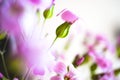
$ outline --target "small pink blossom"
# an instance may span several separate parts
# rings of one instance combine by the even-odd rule
[[[95,37],[97,42],[100,44],[104,44],[104,48],[108,50],[112,53],[115,53],[115,47],[109,42],[105,36],[100,35],[96,35],[96,37]]]
[[[78,20],[78,17],[70,11],[68,10],[64,10],[66,9],[63,10],[57,15],[61,14],[61,18],[65,21],[72,24],[73,23],[77,20]]]
[[[108,60],[106,58],[102,57],[98,56],[100,57],[96,57],[96,59],[95,59],[97,64],[101,67],[101,68],[107,70],[105,69],[109,70],[112,66],[112,63]]]

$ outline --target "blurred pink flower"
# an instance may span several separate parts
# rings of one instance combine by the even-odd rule
[[[106,70],[110,70],[112,67],[112,62],[111,62],[105,58],[103,57],[97,56],[95,60],[98,65],[99,66],[103,69]]]
[[[99,54],[94,51],[90,51],[92,52],[89,52],[89,55],[94,59],[98,66],[99,66],[105,71],[109,71],[112,67],[112,62]]]
[[[109,72],[111,73],[106,73],[104,76],[99,79],[100,80],[116,80],[113,72]]]
[[[3,78],[3,75],[0,71],[0,79]]]
[[[58,62],[57,65],[56,64],[54,71],[60,76],[55,76],[55,79],[57,77],[61,77],[65,79],[66,80],[66,79],[69,80],[67,79],[72,80],[78,80],[77,76],[75,75],[77,75],[76,70],[72,64],[68,67],[67,66],[66,67],[64,63],[60,62]],[[67,72],[67,70],[68,70],[68,71]]]
[[[111,53],[115,53],[115,49],[114,45],[111,44],[105,36],[100,35],[96,35],[96,37],[95,37],[97,42],[100,44],[104,44],[104,47],[107,51],[108,49]]]
[[[46,9],[52,6],[53,5],[55,0],[29,0],[32,4],[36,6],[40,9]]]
[[[48,71],[49,68],[49,66],[50,68],[53,62],[54,64],[54,57],[48,50],[49,45],[48,47],[46,43],[47,42],[45,42],[41,40],[36,41],[38,40],[26,40],[26,41],[20,44],[19,45],[19,51],[18,51],[25,61],[27,64],[29,68],[30,66],[33,70],[33,73],[36,75],[44,75],[47,68]]]
[[[16,35],[20,33],[21,33],[21,27],[19,23],[20,17],[22,14],[24,10],[24,8],[21,2],[19,1],[21,0],[6,0],[8,1],[4,1],[1,6],[0,11],[0,16],[1,26],[3,30],[10,34],[12,34]]]
[[[13,78],[13,80],[20,80],[17,78]]]

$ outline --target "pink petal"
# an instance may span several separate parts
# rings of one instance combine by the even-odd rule
[[[68,10],[67,10],[63,12],[61,16],[63,20],[70,23],[74,23],[78,18],[78,17]]]
[[[60,62],[59,62],[55,65],[54,70],[55,72],[59,74],[64,74],[66,71],[66,65],[64,63]]]
[[[49,80],[63,80],[61,76],[56,75],[56,76],[51,77],[51,79]]]
[[[44,75],[45,74],[45,70],[41,68],[42,69],[38,68],[35,68],[33,71],[34,74],[37,75]]]

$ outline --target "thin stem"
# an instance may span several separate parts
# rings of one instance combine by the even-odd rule
[[[28,68],[28,69],[25,75],[22,79],[23,80],[27,80],[28,75],[29,76],[31,69],[32,68]]]
[[[5,72],[6,75],[9,80],[10,78],[8,72],[5,61],[4,56],[4,52],[0,51],[1,56],[3,65]]]
[[[49,48],[50,49],[54,44],[58,37],[56,37]]]
[[[2,51],[4,52],[8,42],[8,36],[6,40]]]

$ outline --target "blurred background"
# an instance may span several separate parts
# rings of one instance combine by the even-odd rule
[[[99,34],[104,36],[109,40],[112,45],[116,47],[116,50],[114,55],[109,54],[105,55],[108,58],[114,63],[113,65],[113,69],[117,69],[120,68],[120,62],[119,64],[120,58],[120,51],[118,54],[117,49],[120,49],[120,44],[118,40],[119,37],[120,39],[120,0],[55,0],[55,8],[53,17],[45,22],[43,33],[44,34],[46,35],[46,33],[49,34],[48,37],[49,41],[47,42],[51,43],[54,39],[56,35],[55,36],[55,32],[56,28],[64,21],[59,17],[61,16],[56,16],[58,13],[64,9],[68,9],[69,10],[79,17],[79,20],[76,21],[75,24],[73,24],[70,30],[69,36],[63,39],[59,39],[57,40],[52,48],[52,50],[54,50],[59,54],[66,53],[63,55],[65,55],[67,59],[65,62],[66,64],[70,64],[73,60],[75,56],[75,55],[79,53],[82,57],[86,51],[85,47],[83,47],[83,44],[82,44],[87,33],[89,33],[93,35]],[[26,26],[24,27],[29,36],[29,32],[32,32],[33,26],[37,20],[36,19],[35,13],[36,11],[28,5],[24,14],[21,21],[20,22],[22,26]],[[89,69],[90,65],[88,64],[84,65],[81,65],[78,69],[81,80],[91,80],[90,78],[90,76],[91,78]],[[10,58],[10,60],[15,60],[9,56],[10,48],[9,46],[11,43],[8,38],[8,42],[6,48],[7,51],[5,56],[6,62],[8,66],[7,66],[9,69],[9,57]],[[20,71],[18,70],[19,73],[18,74],[14,73],[13,69],[10,69],[9,72],[11,75],[9,76],[13,77],[15,76],[20,77],[21,75]],[[6,38],[0,40],[0,49],[2,50],[6,40]],[[67,42],[69,42],[71,40],[69,49],[66,51],[63,46],[65,46]],[[0,73],[1,71],[4,75],[3,66],[1,60],[0,61]],[[96,73],[101,73],[101,70],[97,70]],[[18,65],[17,62],[12,63],[15,65]],[[120,74],[117,79],[115,80],[119,80],[120,78]],[[41,17],[41,21],[43,21],[43,19],[45,18]],[[32,35],[36,35],[37,32],[36,32]],[[35,30],[38,31],[39,29],[39,28]],[[91,39],[90,39],[91,41],[93,40]],[[48,78],[44,79],[47,80],[47,79]]]

